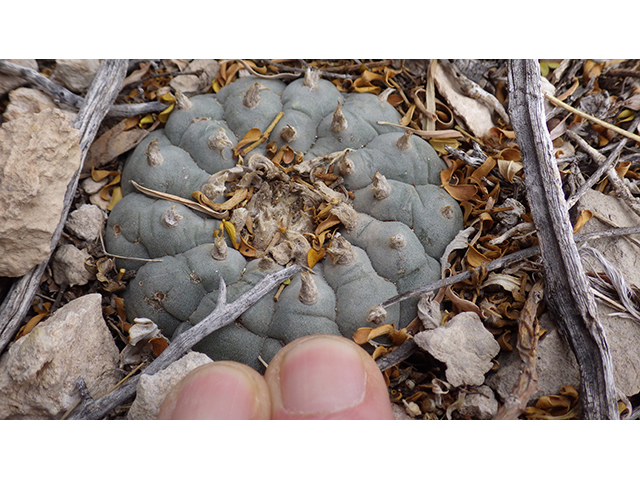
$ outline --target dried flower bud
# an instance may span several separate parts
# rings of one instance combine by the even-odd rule
[[[244,105],[249,108],[255,108],[258,104],[260,100],[260,91],[267,89],[265,86],[257,82],[248,89],[243,100]]]
[[[192,108],[193,106],[192,102],[180,90],[176,90],[175,96],[176,100],[176,108],[180,110],[188,110]]]
[[[389,245],[392,249],[399,250],[405,248],[407,244],[407,242],[405,238],[402,234],[396,234],[391,237]]]
[[[299,300],[304,304],[309,305],[314,304],[318,301],[320,296],[319,291],[312,276],[308,271],[305,270],[301,272],[301,285],[299,295]]]
[[[366,320],[377,325],[382,324],[387,317],[387,311],[381,306],[377,306],[370,310]]]
[[[305,72],[304,79],[304,85],[311,89],[315,89],[319,82],[320,77],[320,73],[317,69],[307,68]]]
[[[178,226],[180,222],[183,218],[180,214],[177,213],[177,205],[172,205],[168,210],[163,213],[161,217],[161,221],[165,226],[173,228]]]
[[[349,264],[355,260],[356,256],[352,245],[342,235],[338,235],[332,239],[330,245],[327,249],[327,251],[334,265],[344,265]]]
[[[331,130],[336,133],[342,132],[347,129],[348,125],[346,118],[342,111],[341,105],[339,103],[333,115],[331,126]]]
[[[225,148],[232,148],[233,144],[227,135],[224,129],[221,128],[216,131],[216,133],[209,136],[207,143],[208,147],[212,150],[221,150]]]
[[[373,176],[372,187],[374,191],[374,198],[377,200],[381,200],[389,196],[391,192],[391,187],[387,180],[385,176],[380,174],[379,172],[375,172],[377,173]]]
[[[213,246],[211,250],[211,255],[215,260],[222,261],[226,259],[228,254],[228,247],[222,235],[214,236]]]
[[[411,132],[407,132],[401,136],[396,142],[396,146],[399,150],[404,151],[408,150],[411,146],[410,142],[410,138],[412,134]]]
[[[162,164],[164,160],[160,152],[158,145],[158,140],[156,139],[149,143],[145,151],[145,154],[147,158],[147,162],[149,166],[154,167],[158,166]]]
[[[287,125],[287,126],[283,128],[280,134],[281,138],[286,142],[291,142],[297,139],[298,135],[296,130],[293,126],[289,125]]]

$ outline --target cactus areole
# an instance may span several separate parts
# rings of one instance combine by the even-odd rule
[[[232,324],[213,333],[195,347],[215,360],[237,360],[260,370],[284,344],[305,335],[318,333],[352,336],[358,328],[389,322],[404,328],[416,315],[417,298],[378,312],[375,307],[390,297],[441,278],[438,258],[463,225],[460,206],[439,186],[439,172],[446,166],[427,142],[383,122],[398,124],[401,115],[383,98],[367,93],[345,94],[310,70],[304,77],[287,84],[277,80],[243,77],[216,93],[180,99],[162,131],[154,131],[130,154],[122,173],[123,198],[110,213],[105,238],[109,252],[129,259],[118,259],[118,266],[137,271],[124,296],[129,318],[150,317],[169,338],[195,325],[215,308],[220,276],[225,279],[229,303],[255,285],[265,276],[295,262],[308,268],[259,301]],[[162,262],[136,260],[161,258]]]

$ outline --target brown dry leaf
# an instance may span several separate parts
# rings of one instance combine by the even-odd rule
[[[115,186],[112,191],[111,194],[111,198],[106,208],[107,208],[108,211],[112,211],[112,210],[115,206],[123,197],[122,190],[120,186]]]
[[[373,360],[375,360],[381,356],[384,355],[389,352],[389,349],[381,345],[377,346],[374,351],[371,356],[372,356]]]
[[[492,127],[488,133],[489,137],[496,139],[501,144],[503,140],[505,138],[511,139],[515,139],[515,133],[510,130],[505,130],[498,127]]]
[[[467,263],[471,266],[475,268],[480,267],[484,263],[488,263],[492,260],[486,256],[478,251],[474,246],[470,245],[466,257]]]
[[[481,184],[483,177],[488,177],[491,171],[496,165],[496,159],[492,157],[488,157],[483,163],[483,164],[475,169],[471,175],[471,178],[475,179],[478,184]]]
[[[485,318],[484,314],[480,308],[474,303],[468,300],[459,297],[449,286],[445,288],[445,294],[447,298],[451,301],[456,308],[458,312],[462,312],[467,311],[475,312],[481,318]]]
[[[261,139],[262,134],[259,128],[251,128],[238,143],[233,149],[234,155],[238,155],[241,149],[245,146],[253,143]]]
[[[27,323],[20,328],[16,335],[14,341],[29,333],[33,330],[33,329],[39,322],[50,314],[51,302],[44,302],[42,308],[38,307],[37,304],[32,306],[37,315],[33,316]]]
[[[387,335],[393,332],[395,329],[393,325],[385,324],[379,326],[375,328],[364,327],[357,330],[353,336],[353,339],[357,344],[362,345],[375,338],[383,335]]]
[[[313,268],[317,263],[325,257],[326,253],[325,249],[321,248],[318,250],[311,248],[308,252],[307,256],[307,260],[309,268]]]
[[[238,250],[243,256],[252,258],[256,258],[258,254],[257,249],[249,244],[241,235],[240,240],[240,244]]]
[[[574,226],[573,233],[577,233],[593,216],[593,214],[590,210],[584,209],[585,210],[581,210]]]
[[[83,168],[83,172],[89,172],[90,170],[107,164],[120,155],[130,150],[139,144],[153,129],[131,128],[131,123],[128,119],[120,122],[103,134],[91,145]],[[135,116],[135,126],[139,121]]]
[[[523,169],[523,165],[520,161],[516,161],[504,160],[501,159],[497,161],[498,166],[498,170],[503,177],[512,184],[515,175]]]
[[[459,201],[466,201],[471,199],[477,194],[478,188],[473,185],[444,185],[443,187],[451,197]]]
[[[168,342],[166,338],[162,337],[155,337],[151,339],[150,338],[149,343],[152,347],[153,355],[157,358],[168,346]]]
[[[248,189],[237,189],[232,196],[232,197],[223,203],[217,203],[212,201],[205,195],[201,191],[192,192],[192,196],[197,202],[201,204],[209,207],[215,210],[223,211],[230,210],[234,208],[248,197]]]

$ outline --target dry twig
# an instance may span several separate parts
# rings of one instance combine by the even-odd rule
[[[598,320],[597,307],[574,240],[566,202],[563,194],[560,177],[553,154],[553,148],[546,123],[543,101],[544,97],[540,87],[540,70],[536,60],[511,60],[509,64],[509,84],[510,114],[514,130],[522,155],[528,201],[537,230],[545,271],[545,300],[550,309],[556,315],[560,329],[574,352],[581,374],[581,402],[584,419],[618,419],[617,396],[613,374],[613,364],[603,329]]]

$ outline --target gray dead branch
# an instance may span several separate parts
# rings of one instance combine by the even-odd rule
[[[5,60],[0,60],[0,73],[17,76],[27,80],[36,87],[46,93],[58,104],[62,103],[73,107],[80,110],[85,106],[85,99],[54,82],[32,69],[14,64]],[[141,114],[156,113],[160,112],[167,108],[167,105],[160,102],[151,102],[136,104],[111,105],[106,113],[107,116],[126,118]]]
[[[548,306],[558,319],[560,329],[574,352],[581,372],[581,398],[582,416],[586,419],[618,419],[617,398],[613,374],[612,360],[603,330],[598,320],[597,306],[592,293],[573,238],[572,229],[556,163],[552,154],[552,143],[547,129],[540,82],[539,66],[535,60],[511,60],[508,71],[511,121],[522,154],[528,200],[537,230],[545,272],[545,299]]]

